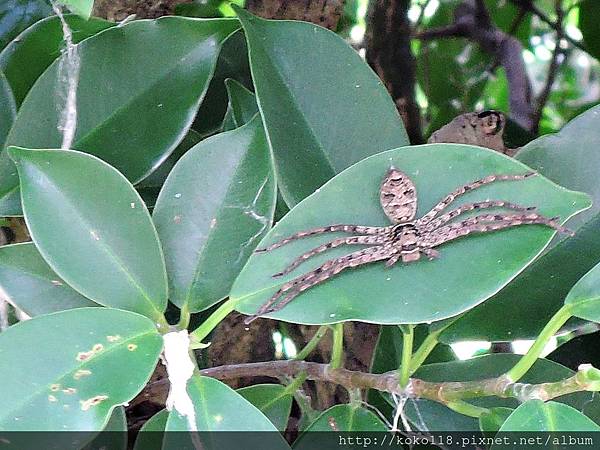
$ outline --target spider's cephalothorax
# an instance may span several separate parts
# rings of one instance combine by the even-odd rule
[[[443,212],[454,200],[469,191],[493,182],[522,180],[536,174],[532,172],[521,175],[491,175],[458,188],[450,193],[421,218],[415,220],[417,201],[415,186],[407,175],[392,167],[385,176],[380,188],[380,202],[384,212],[391,222],[391,226],[332,225],[299,232],[265,248],[256,250],[260,252],[271,251],[297,239],[329,232],[342,232],[354,235],[335,239],[302,254],[281,272],[273,276],[279,277],[289,273],[310,257],[342,245],[361,245],[367,247],[344,256],[328,260],[316,269],[283,284],[271,298],[263,304],[256,314],[246,319],[246,324],[262,315],[279,310],[305,290],[334,276],[346,269],[377,261],[385,260],[388,268],[399,261],[407,263],[419,260],[423,255],[430,259],[439,258],[439,252],[433,248],[471,233],[484,233],[522,225],[544,225],[565,233],[573,234],[558,223],[559,217],[547,218],[534,212],[535,207],[526,207],[500,200],[489,200],[464,204],[452,210]],[[505,212],[476,215],[456,222],[450,222],[455,218],[470,210],[501,208],[516,211],[512,213]]]

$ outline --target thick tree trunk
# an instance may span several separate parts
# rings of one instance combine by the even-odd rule
[[[367,48],[366,57],[368,62],[382,80],[393,98],[405,124],[411,143],[416,144],[423,143],[420,111],[415,99],[415,59],[411,51],[411,28],[407,13],[410,6],[410,0],[373,0],[369,9],[367,29]]]
[[[175,6],[181,3],[189,3],[191,0],[96,0],[94,7],[94,15],[114,21],[121,21],[130,15],[135,14],[137,19],[148,18],[155,18],[166,15],[172,14]]]
[[[335,30],[342,14],[345,0],[247,0],[246,7],[251,12],[264,18],[275,19],[301,20],[314,23],[330,29]]]

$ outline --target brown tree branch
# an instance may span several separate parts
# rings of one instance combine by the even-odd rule
[[[536,384],[516,383],[504,375],[494,378],[480,380],[459,382],[430,382],[414,378],[410,379],[405,389],[400,389],[397,371],[380,374],[373,374],[347,370],[342,368],[332,369],[329,365],[295,360],[287,360],[222,366],[200,370],[200,374],[222,380],[253,376],[264,376],[283,379],[305,373],[307,380],[324,381],[338,384],[349,390],[362,389],[373,389],[383,392],[393,393],[414,398],[428,399],[444,404],[451,402],[479,397],[492,396],[504,398],[514,398],[522,402],[532,399],[541,399],[545,401],[564,395],[581,391],[600,391],[600,382],[596,379],[598,371],[589,365],[582,365],[576,374],[570,377],[556,382]]]
[[[366,60],[375,71],[383,82],[393,99],[405,125],[411,143],[419,144],[424,142],[422,134],[420,109],[415,98],[416,74],[416,62],[411,50],[411,26],[407,14],[411,2],[407,0],[377,0],[370,3],[366,42]]]
[[[550,96],[556,77],[558,71],[563,61],[560,61],[561,55],[564,55],[564,51],[561,47],[560,44],[565,35],[563,28],[564,11],[562,9],[560,0],[555,0],[555,8],[557,16],[556,29],[556,37],[555,46],[548,70],[547,78],[544,87],[537,100],[537,105],[533,120],[533,127],[532,131],[537,135],[541,118],[543,114],[543,110]]]
[[[541,21],[545,23],[549,26],[554,30],[558,32],[558,24],[550,19],[550,18],[534,4],[532,0],[509,0],[514,4],[523,8],[527,11],[537,16]],[[568,41],[570,44],[587,53],[587,51],[583,45],[569,36],[565,34],[564,39]]]
[[[531,89],[522,54],[523,47],[517,39],[494,26],[482,0],[466,0],[457,7],[454,13],[454,22],[449,26],[431,29],[417,33],[413,36],[420,39],[450,38],[459,37],[465,38],[475,41],[484,51],[493,55],[498,62],[505,70],[509,86],[509,96],[511,116],[519,125],[528,130],[532,130],[534,111],[531,100]]]
[[[330,29],[335,30],[343,12],[345,0],[247,0],[245,7],[254,14],[271,19],[282,19],[301,20],[315,23]]]

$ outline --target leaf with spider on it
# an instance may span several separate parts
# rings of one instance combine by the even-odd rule
[[[289,302],[286,307],[268,316],[297,323],[319,324],[350,320],[380,323],[420,323],[444,319],[470,309],[497,292],[529,264],[550,241],[555,231],[564,221],[590,205],[587,195],[566,190],[541,176],[524,176],[531,171],[526,166],[489,150],[465,145],[437,144],[391,150],[366,159],[341,173],[296,207],[265,237],[259,248],[272,248],[267,252],[253,255],[235,283],[230,297],[238,302],[236,310],[252,316],[280,289],[284,289],[271,306]],[[345,228],[341,227],[293,240],[278,248],[272,246],[287,236],[319,227],[326,228],[337,224],[358,226]],[[451,204],[434,207],[454,190],[454,198]],[[481,186],[469,184],[484,178]],[[455,190],[467,184],[464,194]],[[398,167],[397,171],[387,173],[391,166]],[[506,181],[494,181],[495,174]],[[461,237],[468,231],[471,236]]]

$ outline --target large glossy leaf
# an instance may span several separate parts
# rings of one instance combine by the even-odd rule
[[[169,415],[168,411],[165,409],[157,413],[148,420],[140,430],[137,436],[133,450],[162,450],[162,445],[166,426]]]
[[[74,13],[86,19],[88,19],[91,15],[94,3],[94,0],[61,0],[61,3]]]
[[[286,391],[285,386],[274,384],[260,384],[246,387],[238,390],[237,392],[248,401],[260,410],[273,424],[279,431],[285,431],[290,414],[293,396]]]
[[[262,236],[270,229],[275,205],[275,192],[276,186],[269,152],[260,118],[258,114],[252,122],[241,128],[214,136],[200,143],[186,153],[172,170],[159,196],[153,215],[165,254],[170,285],[170,300],[178,306],[187,305],[191,311],[199,311],[209,307],[228,295],[231,285]]]
[[[333,176],[354,163],[372,154],[408,144],[408,138],[394,104],[381,82],[362,59],[343,39],[332,32],[313,24],[291,21],[270,21],[257,18],[240,9],[236,9],[248,40],[250,64],[258,103],[275,159],[279,185],[287,205],[294,205],[313,192]]]
[[[384,423],[372,412],[358,405],[346,404],[340,404],[332,407],[323,412],[298,438],[294,443],[294,450],[327,449],[336,448],[340,448],[340,440],[337,432],[348,432],[352,433],[365,432],[385,432],[389,430]]]
[[[497,377],[503,374],[519,361],[522,355],[508,354],[491,354],[464,361],[456,361],[424,365],[414,374],[416,378],[434,382],[455,381],[469,381]],[[411,400],[406,405],[406,411],[408,418],[418,430],[433,430],[476,431],[480,429],[478,420],[455,412],[438,403],[427,400]],[[539,358],[520,382],[527,383],[534,383],[555,382],[572,376],[575,372],[557,363]],[[581,411],[593,400],[593,392],[579,392],[560,397],[560,401]],[[494,397],[469,400],[470,403],[487,408],[516,408],[519,403],[514,399],[503,399]]]
[[[600,129],[597,125],[600,118],[600,105],[577,117],[556,134],[543,136],[529,143],[516,155],[518,159],[562,186],[590,194],[594,202],[592,208],[570,220],[567,226],[578,231],[576,236],[562,241],[545,253],[509,285],[486,303],[468,313],[443,332],[441,339],[446,342],[474,339],[497,341],[534,338],[550,318],[562,305],[565,297],[573,285],[589,270],[600,261],[600,241],[597,237],[600,232],[600,188],[596,168],[600,166],[600,154],[597,150],[600,143]],[[490,317],[500,317],[510,313],[511,320],[489,320]]]
[[[382,262],[347,271],[304,292],[286,307],[270,317],[298,323],[320,324],[351,320],[388,324],[430,322],[456,315],[481,303],[508,283],[542,251],[553,235],[553,230],[540,226],[527,226],[457,240],[440,247],[441,257],[434,261],[423,260],[410,264],[400,264],[388,269]],[[407,173],[415,183],[418,197],[418,218],[447,194],[462,185],[490,174],[526,173],[529,168],[496,152],[476,147],[451,144],[434,144],[393,150],[369,157],[346,170],[287,214],[264,239],[260,246],[268,245],[296,232],[320,226],[343,223],[381,226],[389,224],[379,204],[379,185],[391,165]],[[331,234],[298,240],[272,252],[253,255],[235,283],[230,297],[238,302],[237,309],[246,314],[254,313],[281,285],[294,277],[309,271],[333,256],[347,254],[357,249],[344,246],[313,258],[282,279],[273,279],[271,275],[280,271],[305,251],[331,239]],[[457,204],[487,199],[501,199],[527,205],[537,206],[540,213],[549,217],[560,216],[565,220],[576,212],[589,207],[589,199],[585,194],[569,191],[540,176],[517,182],[495,183],[473,191],[460,198]]]
[[[488,412],[484,412],[479,418],[479,426],[481,431],[495,435],[502,425],[514,410],[512,408],[500,407],[493,407],[495,408],[490,408]]]
[[[0,288],[9,301],[30,316],[35,316],[80,307],[96,306],[98,305],[80,294],[63,281],[48,265],[44,260],[33,243],[22,243],[0,247]]]
[[[225,83],[228,95],[228,105],[223,122],[223,130],[226,131],[239,127],[249,122],[258,111],[258,107],[254,94],[245,87],[245,86],[233,79],[226,79]]]
[[[575,409],[567,405],[551,401],[545,403],[540,400],[530,400],[517,408],[508,418],[502,426],[497,436],[501,439],[504,432],[573,432],[581,431],[596,432],[600,431],[600,427],[587,417]]]
[[[598,264],[593,268],[575,284],[565,299],[565,304],[570,305],[572,314],[578,317],[595,322],[600,322],[600,264]]]
[[[0,70],[4,72],[12,88],[16,103],[20,105],[37,79],[60,54],[61,49],[64,48],[62,25],[58,17],[52,16],[37,22],[24,31],[0,52]],[[74,44],[116,24],[96,18],[85,20],[75,15],[67,14],[64,18],[71,30]]]
[[[0,148],[2,147],[7,135],[16,115],[16,108],[14,96],[8,81],[0,68]]]
[[[139,195],[119,172],[96,157],[75,151],[55,150],[30,150],[13,147],[9,151],[17,164],[21,180],[24,213],[32,238],[41,254],[53,270],[70,285],[85,296],[100,304],[132,310],[159,320],[167,303],[167,280],[161,248],[149,214]]]
[[[43,0],[4,0],[0,5],[0,49],[3,48],[23,30],[33,23],[53,13],[49,3]]]
[[[123,406],[118,406],[113,411],[106,425],[102,431],[91,443],[86,446],[83,450],[127,450],[127,422],[125,412]]]
[[[289,447],[272,423],[254,406],[233,390],[223,383],[211,378],[195,375],[188,383],[187,391],[195,406],[196,430],[212,432],[196,435],[205,450],[215,450],[225,448],[236,448],[240,446],[239,436],[234,433],[217,433],[215,432],[236,431],[269,432],[271,433],[245,433],[243,447],[250,449],[258,448],[279,449],[285,449]],[[163,450],[194,449],[190,436],[186,433],[171,433],[175,431],[181,432],[189,430],[188,419],[174,410],[169,415],[166,428]]]
[[[585,47],[591,55],[598,59],[600,56],[600,37],[598,34],[597,25],[600,18],[600,11],[598,8],[598,4],[593,0],[583,0],[579,6],[579,28],[582,34]]]
[[[155,171],[135,186],[149,209],[154,208],[160,191],[170,172],[181,157],[191,148],[203,139],[198,133],[191,129],[173,152],[169,156]]]
[[[50,431],[81,431],[102,430],[114,408],[132,399],[142,388],[150,377],[162,348],[162,340],[151,320],[134,313],[106,308],[81,308],[38,317],[11,327],[0,335],[0,354],[2,358],[0,394],[3,403],[0,412],[0,430],[9,431],[39,430]],[[75,440],[75,436],[69,436],[69,440]]]
[[[252,82],[248,60],[248,52],[245,38],[243,32],[240,30],[231,35],[224,43],[218,58],[214,75],[210,83],[205,97],[199,109],[193,124],[193,129],[203,134],[213,133],[218,130],[221,124],[227,108],[227,100],[228,96],[226,91],[225,80],[229,78],[234,79],[246,86],[252,86]]]
[[[212,75],[221,43],[239,25],[236,20],[206,20],[175,17],[166,17],[152,21],[135,21],[120,27],[113,27],[78,44],[80,61],[77,95],[77,128],[72,147],[97,156],[119,169],[133,182],[141,180],[165,159],[187,132]],[[23,103],[7,139],[7,144],[33,148],[59,148],[62,142],[62,135],[57,128],[64,105],[60,95],[48,95],[55,91],[60,59],[52,64],[38,80]],[[3,151],[0,155],[0,198],[13,195],[18,183],[16,169]]]

